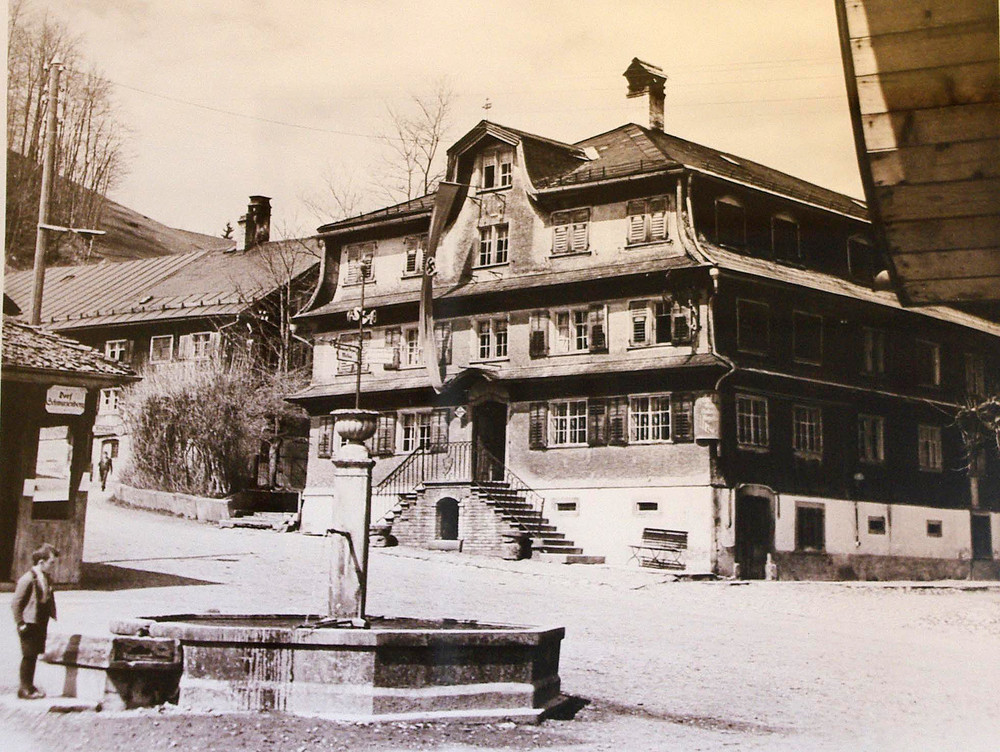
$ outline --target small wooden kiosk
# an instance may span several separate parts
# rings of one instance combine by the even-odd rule
[[[137,378],[131,368],[105,358],[100,352],[67,338],[4,316],[2,331],[2,383],[0,387],[0,555],[0,583],[12,581],[30,566],[30,553],[46,540],[57,547],[61,554],[53,577],[58,583],[75,584],[80,580],[82,558],[92,436],[100,389],[118,386]]]

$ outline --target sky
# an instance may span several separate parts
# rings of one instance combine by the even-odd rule
[[[838,191],[862,197],[832,0],[426,0],[28,0],[38,11],[46,10],[79,34],[84,58],[114,84],[122,118],[130,130],[128,174],[110,197],[169,226],[217,235],[244,212],[251,193],[273,197],[273,235],[305,235],[327,220],[309,211],[303,198],[325,199],[328,178],[366,190],[376,182],[388,107],[404,110],[412,97],[429,95],[443,78],[455,93],[449,146],[483,118],[558,140],[573,142],[629,122],[623,73],[634,56],[660,66],[666,74],[666,132],[756,161]]]

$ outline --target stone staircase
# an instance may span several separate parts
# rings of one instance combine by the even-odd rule
[[[479,481],[471,484],[472,495],[475,499],[489,507],[513,533],[524,532],[531,538],[533,558],[564,563],[576,563],[599,564],[604,563],[604,557],[584,555],[580,548],[527,501],[525,492],[511,487],[506,481]],[[399,493],[399,502],[381,521],[390,525],[420,501],[422,489]]]

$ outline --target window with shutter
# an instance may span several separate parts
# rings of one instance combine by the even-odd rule
[[[629,201],[627,205],[628,227],[627,240],[628,244],[636,244],[644,242],[646,238],[645,209],[645,200],[638,200]]]
[[[630,200],[627,204],[627,245],[634,245],[667,239],[667,221],[666,216],[668,204],[666,197],[653,197],[655,198]]]
[[[694,399],[692,395],[684,394],[680,395],[676,394],[672,396],[672,418],[673,440],[678,443],[685,442],[690,442],[694,441],[693,412]]]
[[[548,353],[548,335],[549,317],[548,312],[536,312],[531,314],[530,319],[529,357],[534,358],[545,357]]]
[[[605,399],[593,398],[588,401],[588,444],[591,446],[605,446],[608,442],[607,409],[607,403]]]
[[[395,412],[383,413],[379,418],[376,435],[375,448],[375,455],[381,457],[391,456],[395,453],[396,431],[396,424],[397,420]]]
[[[589,228],[590,208],[577,210],[572,213],[572,227],[571,250],[574,252],[582,252],[587,250],[588,246],[588,234]]]
[[[612,445],[623,446],[628,444],[628,397],[616,397],[608,399],[607,403],[608,425],[608,443]]]
[[[596,305],[590,307],[589,314],[589,321],[590,331],[589,346],[590,352],[597,353],[604,353],[608,351],[605,320],[605,305]]]
[[[321,458],[331,458],[333,447],[334,417],[324,416],[319,418],[318,431],[317,455]]]
[[[426,245],[427,239],[427,235],[417,235],[405,237],[405,249],[406,253],[404,265],[404,276],[420,274],[423,255]]]
[[[383,366],[384,370],[399,370],[401,363],[401,353],[400,349],[401,337],[401,329],[397,327],[385,330],[384,337],[384,347],[387,352],[387,359]]]
[[[649,221],[649,239],[653,241],[665,239],[667,236],[666,212],[667,206],[666,199],[662,198],[650,199],[648,203]]]
[[[567,211],[561,211],[552,213],[553,233],[553,240],[552,255],[584,252],[588,249],[590,208]]]
[[[439,408],[432,411],[431,416],[431,441],[430,450],[434,452],[446,452],[449,441],[449,432],[450,408]]]
[[[671,304],[670,341],[674,344],[686,344],[691,342],[693,338],[693,329],[691,323],[692,307],[687,305],[683,305],[676,300]]]
[[[372,262],[375,250],[375,242],[368,242],[344,246],[344,256],[347,266],[345,278],[345,284],[360,284],[362,271],[364,269],[366,282],[374,281],[374,266]],[[369,259],[367,264],[361,263],[365,259]]]
[[[648,344],[648,329],[649,317],[648,302],[644,300],[639,301],[633,301],[629,303],[629,307],[632,324],[630,344],[633,346],[640,346]]]
[[[437,322],[434,326],[434,331],[438,357],[438,361],[440,365],[450,365],[452,362],[452,326],[451,322]]]
[[[548,424],[547,403],[543,402],[533,402],[529,408],[529,449],[545,449],[547,446],[547,436]]]

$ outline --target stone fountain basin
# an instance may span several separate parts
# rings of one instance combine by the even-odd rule
[[[183,665],[179,698],[180,707],[198,711],[253,711],[270,710],[349,721],[398,720],[496,720],[500,718],[537,722],[561,700],[558,667],[563,628],[536,628],[443,619],[372,618],[370,627],[309,626],[322,617],[301,615],[223,615],[211,613],[145,617],[112,623],[111,632],[120,635],[171,638],[180,643]]]

